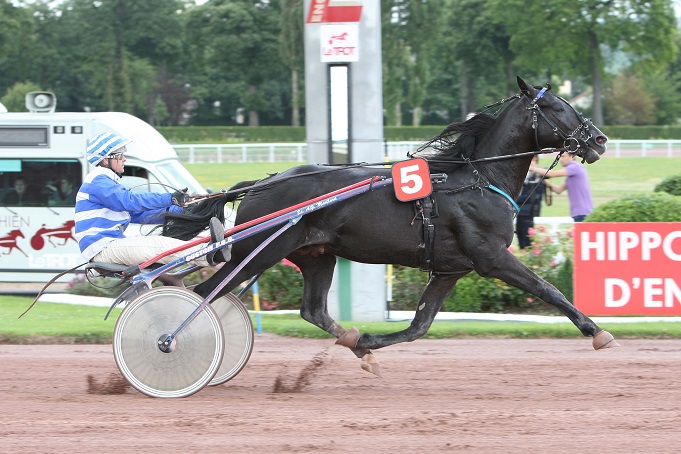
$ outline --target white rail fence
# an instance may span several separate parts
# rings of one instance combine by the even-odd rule
[[[190,164],[201,163],[276,162],[307,162],[307,143],[251,143],[249,144],[173,144],[174,148],[178,154],[181,162]],[[657,157],[681,158],[681,140],[613,140],[608,143],[608,150],[606,156],[618,158],[630,157],[634,158]],[[423,142],[385,142],[384,147],[384,156],[389,160],[405,160],[408,152],[416,150]]]

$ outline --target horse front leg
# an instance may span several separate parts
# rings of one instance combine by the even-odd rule
[[[457,280],[468,273],[463,273],[440,275],[436,274],[432,275],[420,298],[414,318],[409,327],[404,330],[387,334],[374,334],[365,333],[360,336],[355,327],[345,335],[338,343],[357,348],[376,349],[402,342],[411,342],[423,336],[428,330],[446,298],[451,292]]]
[[[592,344],[595,350],[620,346],[610,333],[601,328],[579,310],[554,286],[537,275],[523,264],[517,257],[504,248],[502,252],[494,255],[495,259],[481,263],[475,263],[475,269],[482,277],[495,277],[519,289],[531,294],[552,305],[572,321],[584,336],[589,336],[593,338]]]

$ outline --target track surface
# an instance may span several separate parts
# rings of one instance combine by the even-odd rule
[[[334,346],[332,340],[289,339],[266,334],[256,336],[254,352],[245,370],[231,381],[218,387],[208,387],[185,399],[155,399],[144,396],[121,381],[110,346],[56,345],[0,345],[0,449],[3,453],[64,452],[228,452],[243,453],[316,452],[335,453],[364,452],[387,453],[403,452],[568,453],[678,452],[681,415],[679,379],[681,368],[681,340],[620,340],[622,348],[596,352],[591,350],[590,339],[550,340],[469,339],[447,340],[421,340],[375,351],[384,375],[381,380],[361,370],[359,361],[345,348]]]

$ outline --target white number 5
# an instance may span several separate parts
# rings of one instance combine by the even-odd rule
[[[404,193],[409,194],[414,194],[420,191],[423,187],[423,180],[421,176],[417,173],[419,170],[419,165],[411,165],[400,168],[400,180],[402,184],[401,189]]]

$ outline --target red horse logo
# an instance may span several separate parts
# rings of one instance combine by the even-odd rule
[[[26,253],[18,246],[17,242],[17,238],[24,238],[23,234],[19,229],[11,231],[6,237],[0,237],[0,248],[7,248],[8,251],[2,255],[9,255],[14,248],[18,250],[27,257],[28,257]]]
[[[47,229],[43,223],[43,228],[39,229],[31,239],[31,245],[34,250],[41,250],[45,244],[45,238],[54,247],[65,245],[69,239],[76,241],[72,234],[72,230],[75,225],[74,220],[68,220],[60,227],[53,229]],[[51,240],[54,238],[64,239],[62,243],[58,245]]]
[[[329,40],[329,45],[333,46],[334,45],[338,45],[338,43],[344,43],[349,35],[346,31],[342,33],[337,35],[332,35]]]

